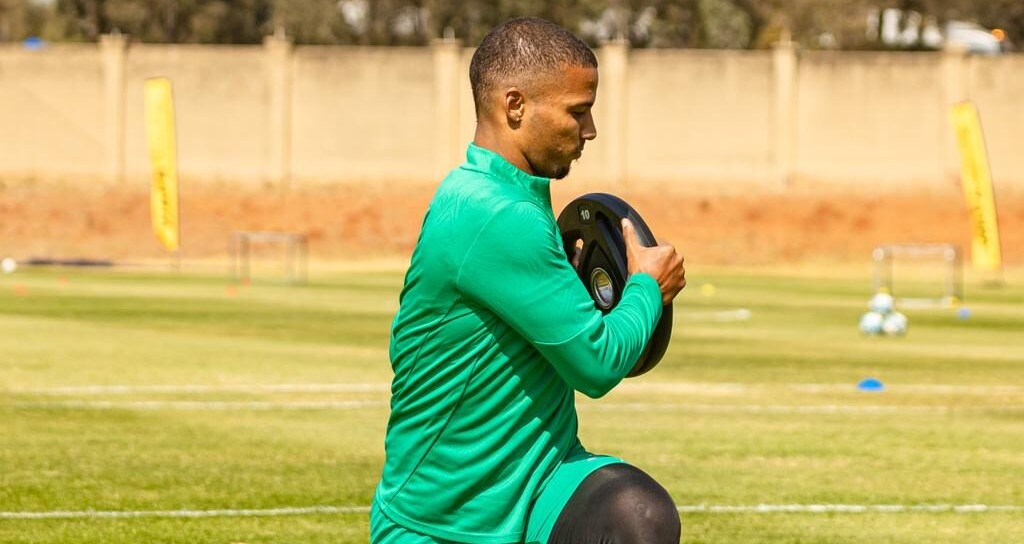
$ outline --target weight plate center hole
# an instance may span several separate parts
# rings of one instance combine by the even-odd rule
[[[596,304],[603,310],[608,310],[613,306],[615,293],[613,284],[610,276],[603,268],[595,268],[591,275],[591,288]]]

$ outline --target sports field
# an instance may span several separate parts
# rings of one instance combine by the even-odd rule
[[[290,286],[265,275],[248,285],[234,285],[221,274],[23,268],[0,276],[0,542],[366,543],[367,511],[382,461],[390,374],[387,353],[389,323],[397,307],[401,270],[315,273],[307,286]],[[969,277],[966,285],[967,319],[948,309],[906,309],[911,328],[905,338],[862,337],[856,325],[871,292],[868,267],[825,269],[700,269],[690,266],[689,286],[677,301],[674,338],[663,363],[649,375],[627,381],[603,400],[579,400],[583,442],[593,451],[619,455],[648,471],[667,487],[680,507],[686,543],[1014,543],[1024,536],[1024,276],[1009,274],[1006,287],[990,288]],[[882,392],[859,391],[856,384],[869,376],[886,384]],[[940,288],[921,283],[921,293]]]

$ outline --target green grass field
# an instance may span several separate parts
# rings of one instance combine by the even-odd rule
[[[390,374],[387,356],[388,332],[402,278],[400,271],[322,273],[302,287],[264,280],[237,287],[218,276],[205,274],[23,269],[0,277],[0,542],[365,543],[368,535],[367,509],[380,470]],[[590,450],[622,456],[648,471],[667,487],[680,507],[686,543],[1008,543],[1024,541],[1024,279],[1010,276],[1007,286],[992,289],[967,281],[968,320],[947,309],[907,310],[911,331],[903,338],[862,338],[856,326],[870,293],[868,270],[690,270],[688,288],[677,302],[674,340],[663,363],[652,373],[625,383],[602,400],[579,399],[582,439]],[[860,392],[855,385],[868,376],[884,381],[885,392]],[[735,320],[739,308],[750,310],[749,319]]]

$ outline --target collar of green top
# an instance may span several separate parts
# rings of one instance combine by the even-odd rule
[[[533,195],[544,201],[550,201],[550,179],[529,174],[520,169],[495,152],[470,142],[467,152],[467,164],[473,169],[497,177],[502,180],[511,181],[525,188]]]

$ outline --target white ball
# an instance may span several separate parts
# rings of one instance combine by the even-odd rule
[[[889,293],[876,293],[870,300],[868,306],[871,311],[882,314],[886,314],[894,310],[894,298]]]
[[[864,313],[860,319],[859,326],[861,332],[868,335],[876,335],[882,333],[883,324],[885,319],[883,315],[877,312],[872,312]]]
[[[5,273],[11,273],[15,271],[17,267],[17,264],[15,260],[11,258],[4,258],[0,263],[0,269]]]
[[[908,321],[905,315],[899,312],[893,312],[886,316],[882,325],[882,330],[888,335],[903,335],[907,333]]]

